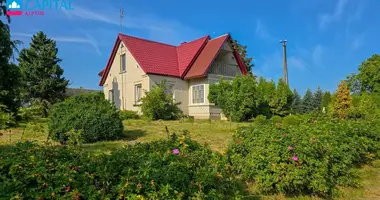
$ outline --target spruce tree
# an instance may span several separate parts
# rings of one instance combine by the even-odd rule
[[[316,91],[313,96],[313,110],[321,110],[321,105],[322,101],[323,93],[319,86],[318,87]]]
[[[45,116],[47,111],[48,106],[64,98],[66,88],[69,82],[63,76],[63,70],[59,65],[61,59],[57,57],[58,49],[56,46],[56,42],[52,39],[50,39],[41,31],[32,36],[32,40],[30,44],[30,48],[24,49],[21,51],[18,59],[21,71],[23,82],[23,97],[26,102],[40,102],[45,109]]]
[[[301,113],[302,111],[302,101],[301,97],[296,89],[294,89],[293,94],[293,99],[291,107],[291,113],[295,114],[297,113]]]
[[[301,110],[302,114],[306,114],[312,111],[313,109],[313,94],[311,90],[309,89],[307,89],[307,90],[304,96],[303,95],[302,104],[302,108]]]
[[[341,81],[341,82],[338,87],[336,92],[336,96],[333,109],[334,109],[334,115],[340,118],[341,119],[345,119],[348,117],[350,106],[351,106],[352,98],[350,95],[350,91],[348,88],[346,81]]]
[[[4,22],[0,19],[0,106],[3,105],[1,109],[10,112],[15,113],[20,105],[18,100],[19,98],[19,84],[20,80],[19,69],[15,64],[11,63],[11,59],[13,58],[13,50],[16,50],[15,47],[18,42],[16,41],[12,41],[9,26],[10,20],[9,16],[6,16],[6,21]],[[4,0],[0,0],[0,17],[5,16],[6,8],[6,4]]]

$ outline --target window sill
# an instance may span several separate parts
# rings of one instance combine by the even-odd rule
[[[142,104],[142,102],[136,102],[132,105],[135,107],[141,106]]]
[[[122,74],[128,72],[126,71],[122,71],[118,74]]]

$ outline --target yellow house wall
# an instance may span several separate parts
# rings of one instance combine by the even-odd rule
[[[112,63],[110,71],[103,87],[105,98],[109,100],[109,90],[114,89],[115,97],[115,106],[121,110],[132,110],[140,112],[140,108],[135,105],[135,84],[142,83],[142,90],[149,90],[150,84],[149,78],[140,67],[132,55],[126,47],[121,48],[122,43],[120,43],[118,50]],[[126,72],[121,72],[121,60],[120,56],[123,54],[127,55],[126,56]],[[142,94],[144,95],[144,91]],[[115,80],[115,82],[112,81]]]
[[[183,80],[179,78],[166,76],[157,75],[149,74],[148,76],[150,81],[149,83],[151,89],[155,84],[159,84],[161,81],[165,80],[168,84],[172,84],[173,86],[173,95],[175,102],[182,102],[178,106],[183,112],[186,115],[190,114],[189,113],[188,105],[189,101],[188,96],[189,95],[188,91],[188,82]]]

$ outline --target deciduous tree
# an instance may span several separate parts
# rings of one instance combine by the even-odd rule
[[[322,110],[323,108],[327,109],[329,104],[331,100],[331,93],[327,91],[327,92],[324,93],[322,99],[321,106]]]
[[[242,61],[245,65],[248,72],[252,73],[252,69],[254,66],[253,62],[253,58],[252,57],[248,57],[247,52],[247,47],[246,45],[242,45],[236,40],[232,40],[232,46],[239,54]]]
[[[371,93],[380,93],[380,54],[375,54],[360,64],[359,68],[359,72],[357,76],[357,77],[360,82],[361,86],[361,91],[365,91]]]
[[[269,105],[271,108],[272,113],[275,115],[284,116],[288,114],[289,114],[292,101],[293,101],[293,94],[289,87],[285,82],[283,79],[279,79],[277,87],[274,91],[275,96],[274,94],[272,97],[269,101]]]

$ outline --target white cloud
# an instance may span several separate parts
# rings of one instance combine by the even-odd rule
[[[87,44],[93,47],[97,54],[100,55],[101,55],[101,53],[99,49],[98,44],[89,34],[85,34],[85,37],[81,37],[63,36],[59,36],[51,37],[49,38],[53,39],[58,42],[74,43],[78,43]],[[29,37],[30,39],[33,35],[34,34],[25,33],[12,33],[13,36]]]
[[[189,40],[199,36],[202,36],[200,32],[184,24],[177,20],[165,19],[156,16],[148,15],[143,13],[137,12],[140,14],[129,14],[133,11],[130,10],[129,12],[124,11],[123,22],[123,32],[127,32],[130,30],[143,30],[148,35],[148,39],[155,40],[172,44],[178,44],[181,42]],[[75,10],[71,11],[62,10],[66,17],[70,19],[75,20],[78,22],[78,18],[86,20],[90,20],[117,26],[121,27],[120,26],[119,10],[111,7],[107,8],[103,8],[103,10],[99,11],[87,9],[76,5]]]
[[[324,49],[322,46],[322,45],[319,44],[315,46],[312,52],[312,60],[315,65],[320,66],[321,66],[322,61],[323,57],[323,53]]]
[[[343,13],[344,13],[344,9],[348,1],[349,0],[338,0],[337,4],[336,5],[333,13],[327,13],[320,15],[319,20],[319,25],[321,29],[323,29],[327,27],[329,23],[335,22],[340,20]]]
[[[275,38],[269,34],[269,33],[266,28],[263,24],[261,20],[262,19],[258,19],[256,23],[256,27],[255,32],[258,37],[269,40],[275,40]]]

